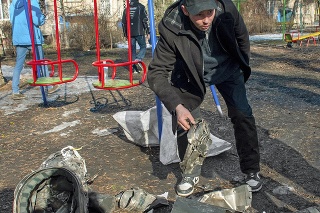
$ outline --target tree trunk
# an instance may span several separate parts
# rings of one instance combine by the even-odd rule
[[[3,75],[1,67],[1,63],[2,57],[0,60],[0,87],[4,86],[8,81]]]
[[[65,14],[64,1],[62,0],[60,0],[60,5],[62,14],[63,24],[63,33],[62,33],[65,47],[67,50],[70,46],[69,45],[69,39],[67,33],[66,19]]]

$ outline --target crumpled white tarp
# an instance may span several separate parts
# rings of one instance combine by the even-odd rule
[[[154,146],[160,146],[160,161],[165,165],[173,163],[180,162],[176,140],[176,134],[173,134],[172,129],[172,117],[168,110],[162,104],[162,130],[161,139],[159,145],[157,110],[156,106],[151,108],[146,111],[122,111],[117,113],[112,116],[119,124],[124,130],[127,139],[138,145],[145,147]],[[213,142],[209,149],[207,157],[214,156],[219,154],[231,148],[231,143],[221,139],[211,134],[210,135]]]

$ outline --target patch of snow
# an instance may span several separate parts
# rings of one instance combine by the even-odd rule
[[[126,43],[118,43],[116,44],[117,48],[129,49],[128,48],[128,42],[124,42]],[[152,45],[148,43],[147,42],[146,47],[147,49],[152,48]],[[137,43],[136,48],[138,51],[140,48],[140,47]]]
[[[254,35],[250,35],[249,38],[250,41],[254,41],[269,40],[282,40],[283,36],[283,34],[281,33],[277,34],[268,34]]]
[[[81,123],[80,120],[75,120],[77,121],[68,122],[64,122],[61,124],[57,126],[50,130],[43,132],[43,134],[51,133],[54,132],[58,132],[68,127],[71,127],[76,126],[76,125]]]
[[[92,131],[93,134],[97,134],[99,136],[104,136],[112,134],[118,131],[117,129],[100,129],[98,128]]]
[[[72,114],[74,114],[80,111],[80,109],[78,108],[75,109],[70,111],[65,111],[62,116],[66,117]]]

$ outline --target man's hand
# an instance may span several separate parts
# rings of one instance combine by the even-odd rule
[[[185,108],[182,104],[179,104],[176,108],[176,112],[178,125],[179,125],[185,130],[189,130],[191,126],[189,125],[191,124],[195,124],[195,121],[189,110]]]

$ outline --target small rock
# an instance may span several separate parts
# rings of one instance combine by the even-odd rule
[[[294,191],[294,188],[286,185],[282,186],[279,186],[274,189],[273,188],[273,193],[276,194],[282,195],[289,194],[293,191]]]

